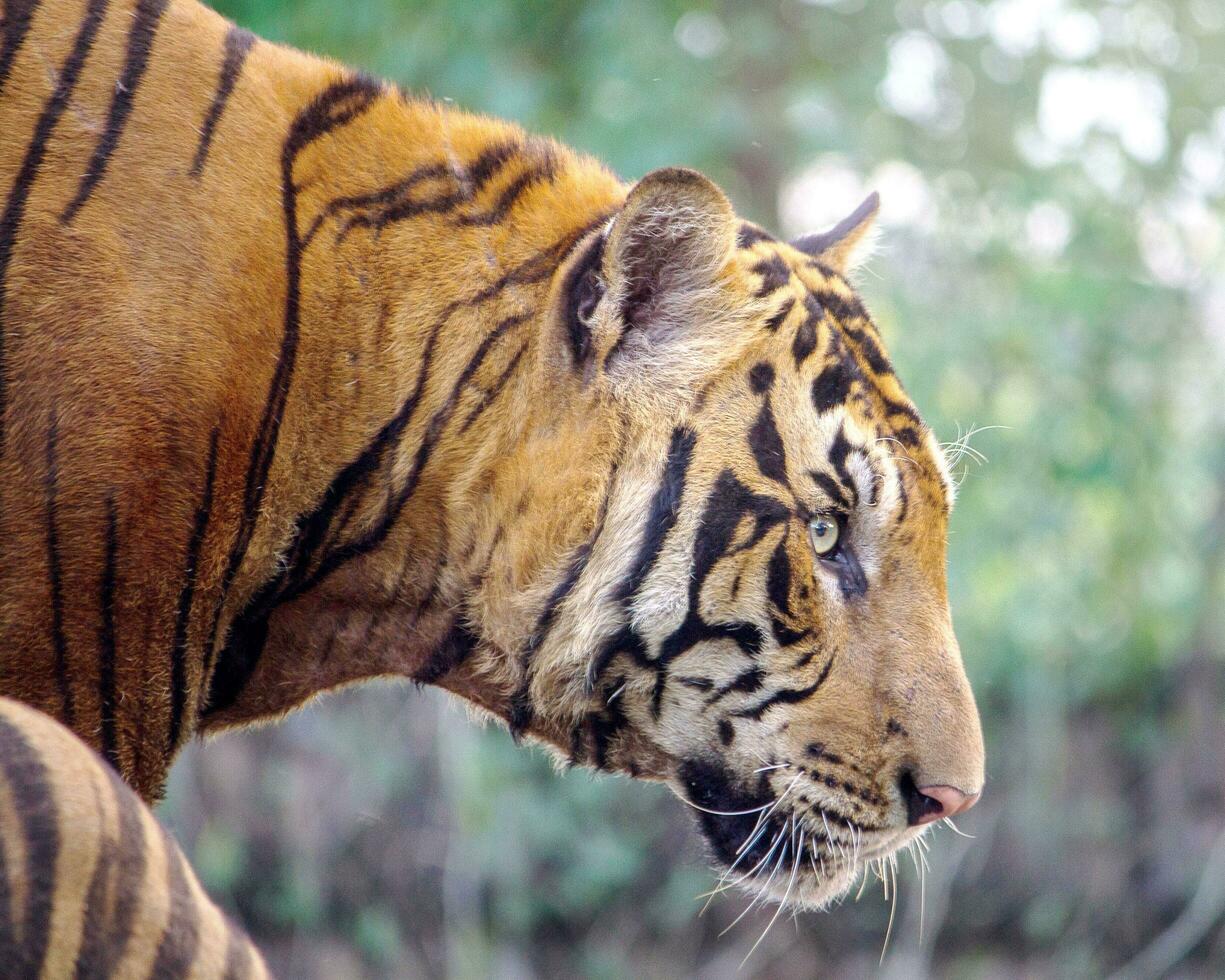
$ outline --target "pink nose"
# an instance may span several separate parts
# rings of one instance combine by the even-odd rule
[[[980,792],[970,795],[955,787],[947,785],[917,787],[917,792],[923,799],[917,813],[912,813],[911,825],[922,825],[962,813],[971,808],[979,800]]]

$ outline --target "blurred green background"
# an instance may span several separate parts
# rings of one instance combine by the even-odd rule
[[[988,732],[988,782],[984,800],[960,825],[974,840],[937,830],[925,889],[905,858],[893,937],[879,966],[889,912],[878,883],[830,914],[783,918],[739,972],[737,968],[773,912],[753,912],[719,939],[747,900],[721,896],[702,917],[696,896],[714,883],[686,814],[661,788],[578,773],[556,776],[540,752],[514,748],[505,732],[478,729],[440,695],[381,684],[328,699],[277,727],[193,747],[176,767],[162,815],[185,845],[207,887],[249,927],[283,977],[981,977],[1167,976],[1225,976],[1225,472],[1225,5],[1219,0],[983,0],[698,3],[637,0],[299,0],[224,0],[218,8],[260,35],[324,53],[471,109],[504,116],[602,157],[627,180],[666,163],[698,167],[722,183],[744,214],[788,236],[837,220],[874,187],[883,193],[883,246],[860,280],[911,393],[944,440],[985,425],[971,442],[990,462],[965,461],[950,545],[954,619]]]

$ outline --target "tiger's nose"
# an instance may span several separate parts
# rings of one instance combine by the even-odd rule
[[[912,775],[907,771],[899,783],[906,806],[909,826],[919,826],[962,813],[971,808],[979,799],[980,793],[968,794],[956,787],[948,785],[916,786]]]

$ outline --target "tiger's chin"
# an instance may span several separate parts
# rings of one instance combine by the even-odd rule
[[[774,830],[762,836],[770,844],[763,849],[757,842],[743,847],[729,861],[721,846],[721,835],[712,836],[704,825],[703,833],[715,856],[716,867],[720,874],[719,889],[730,885],[762,904],[773,903],[798,911],[823,911],[843,898],[860,880],[869,867],[870,860],[896,850],[892,845],[873,852],[872,858],[864,858],[848,843],[827,848],[802,829],[797,820],[787,817],[780,820]]]
[[[916,835],[907,829],[865,845],[862,836],[849,831],[843,834],[823,820],[817,823],[812,815],[791,809],[773,792],[765,778],[748,788],[739,783],[725,766],[716,762],[689,760],[678,767],[673,791],[696,812],[697,822],[720,873],[718,890],[743,890],[762,902],[779,903],[794,910],[821,911],[846,895],[875,860],[888,857]]]
[[[841,865],[829,870],[826,877],[811,870],[798,873],[794,882],[777,880],[764,889],[760,887],[754,888],[750,882],[744,883],[743,890],[755,897],[799,911],[824,911],[847,895],[858,881],[864,869],[864,865]]]

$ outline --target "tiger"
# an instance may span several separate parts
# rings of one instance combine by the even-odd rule
[[[102,758],[56,720],[12,699],[0,697],[0,938],[0,958],[5,976],[16,980],[65,977],[134,978],[194,977],[203,980],[259,980],[270,976],[261,957],[248,938],[206,896],[177,845],[161,827],[145,804]]]
[[[276,719],[328,691],[371,678],[399,678],[443,689],[569,764],[665,783],[696,812],[699,830],[723,876],[795,908],[822,908],[847,891],[864,867],[976,803],[985,779],[982,728],[952,625],[947,584],[947,532],[956,491],[939,443],[902,386],[853,280],[880,206],[874,194],[830,230],[786,242],[738,216],[721,188],[700,172],[671,166],[625,183],[598,161],[509,123],[468,113],[319,58],[258,39],[193,0],[8,0],[0,38],[0,692],[64,723],[148,802],[161,798],[169,765],[188,739]]]

